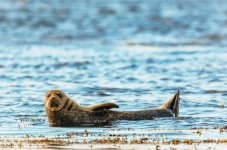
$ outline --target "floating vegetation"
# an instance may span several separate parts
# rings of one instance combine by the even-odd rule
[[[227,144],[227,138],[205,138],[193,139],[169,138],[165,133],[178,133],[196,134],[202,136],[208,130],[216,133],[223,134],[227,129],[226,125],[225,127],[215,127],[212,129],[204,128],[206,129],[198,128],[194,128],[189,130],[173,129],[174,130],[168,129],[133,129],[129,128],[121,129],[106,129],[102,131],[108,131],[103,133],[99,132],[95,133],[96,132],[91,132],[87,129],[81,131],[69,132],[65,134],[52,137],[41,135],[29,135],[9,137],[5,136],[0,136],[0,148],[15,148],[38,147],[48,147],[53,146],[57,147],[68,146],[75,146],[78,144],[90,144],[91,146],[99,144],[112,144],[125,145],[129,144],[130,145],[135,144],[146,145],[148,144],[156,146],[156,149],[160,149],[160,145],[193,145],[208,144],[206,143],[213,144]]]
[[[46,119],[42,118],[35,118],[25,117],[21,117],[16,119],[15,120],[20,123],[17,125],[18,129],[22,129],[32,127],[30,126],[35,125],[39,123],[43,123],[46,122]]]
[[[182,144],[187,145],[212,143],[213,144],[227,144],[227,139],[215,139],[197,140],[189,139],[181,140],[177,139],[169,140],[149,140],[146,138],[130,139],[130,140],[126,137],[115,137],[111,138],[109,137],[105,137],[100,139],[90,140],[85,140],[85,139],[81,141],[75,140],[71,140],[55,138],[46,138],[48,137],[40,138],[31,138],[27,137],[20,139],[16,139],[18,138],[10,139],[0,137],[0,147],[3,148],[10,148],[17,147],[21,148],[26,147],[44,147],[49,145],[60,146],[64,146],[76,144],[126,144],[143,144],[162,145],[177,145]]]
[[[25,117],[27,118],[23,117],[25,118],[20,118],[16,119],[16,121],[23,122],[44,122],[47,120],[43,118],[29,118]]]
[[[225,105],[223,104],[221,104],[220,107],[224,109]]]

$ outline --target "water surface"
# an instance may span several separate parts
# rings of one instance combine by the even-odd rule
[[[149,134],[148,129],[152,130],[152,134],[157,134],[152,129],[165,129],[156,132],[160,135],[164,135],[171,139],[206,139],[211,137],[215,139],[226,138],[226,132],[221,133],[211,130],[206,132],[201,136],[190,131],[191,128],[210,128],[226,126],[227,122],[227,54],[226,1],[219,0],[206,2],[190,1],[147,1],[141,2],[120,0],[112,2],[105,2],[97,0],[91,1],[64,1],[58,0],[49,2],[43,1],[18,1],[10,0],[1,2],[0,11],[0,120],[0,137],[7,137],[31,135],[43,135],[47,137],[65,136],[69,132],[83,133],[87,129],[89,133],[100,134],[108,136],[112,134],[133,136],[133,132],[138,135]],[[153,120],[137,121],[117,121],[111,126],[96,128],[56,128],[49,127],[47,117],[44,110],[44,96],[47,91],[53,89],[60,89],[64,91],[80,105],[90,105],[110,101],[116,103],[120,106],[119,110],[136,110],[152,108],[160,105],[169,98],[179,89],[181,93],[180,114],[178,118],[157,118]],[[85,137],[76,137],[77,140],[81,140]],[[121,128],[126,132],[117,132]],[[93,139],[87,136],[86,140]],[[173,131],[178,128],[181,131]]]

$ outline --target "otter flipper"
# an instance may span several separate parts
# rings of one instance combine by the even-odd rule
[[[180,94],[179,90],[177,90],[176,94],[161,106],[164,107],[168,109],[172,110],[175,115],[175,117],[178,117],[179,112],[179,108]]]
[[[94,111],[101,111],[106,109],[119,108],[119,106],[117,104],[109,102],[104,102],[106,103],[103,103],[95,105],[89,107],[89,110]]]

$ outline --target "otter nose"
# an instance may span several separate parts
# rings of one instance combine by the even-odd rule
[[[50,107],[55,107],[59,106],[59,101],[55,98],[57,97],[53,97],[50,102]]]
[[[57,98],[56,97],[52,97],[53,102],[54,101],[57,101]]]

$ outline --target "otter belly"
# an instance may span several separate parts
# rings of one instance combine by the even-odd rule
[[[55,111],[57,112],[50,111],[48,112],[47,110],[48,119],[50,126],[55,127],[63,127],[82,126],[98,126],[108,124],[113,120],[110,116],[109,118],[109,114],[102,111],[91,112],[87,111],[82,112],[72,111]]]
[[[162,109],[155,109],[136,111],[113,111],[109,110],[99,111],[85,111],[81,112],[75,111],[47,111],[48,118],[50,126],[55,127],[60,127],[81,126],[98,126],[107,125],[111,124],[112,121],[117,120],[152,120],[157,117],[174,117],[174,114],[169,110],[164,108]]]

